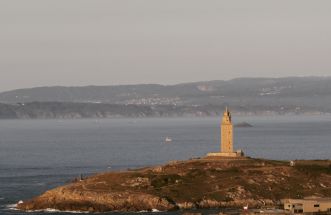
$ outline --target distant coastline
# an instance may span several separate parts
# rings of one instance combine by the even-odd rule
[[[225,81],[221,80],[178,84],[174,85],[144,84],[132,85],[98,86],[66,87],[62,86],[44,87],[25,89],[19,89],[0,93],[0,119],[70,119],[93,118],[124,118],[161,117],[202,117],[219,116],[226,106],[230,106],[234,114],[240,116],[306,115],[331,115],[331,77],[288,77],[286,78],[241,78]]]
[[[94,103],[83,103],[61,102],[33,102],[29,103],[3,104],[0,103],[0,119],[73,119],[96,118],[152,118],[159,117],[163,118],[186,117],[209,117],[220,116],[225,106],[219,105],[205,105],[201,106],[197,105],[144,105],[133,105]],[[294,107],[254,107],[248,106],[244,108],[235,106],[232,106],[233,113],[238,116],[268,116],[291,115],[331,115],[331,112],[325,112],[312,108],[303,108],[299,110]]]

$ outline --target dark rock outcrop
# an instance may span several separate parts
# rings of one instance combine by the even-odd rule
[[[233,126],[240,128],[244,128],[255,127],[247,122],[241,122],[236,124]]]

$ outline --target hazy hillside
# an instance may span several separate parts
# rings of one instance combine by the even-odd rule
[[[149,104],[161,103],[174,104],[220,104],[230,101],[245,101],[253,99],[258,101],[270,98],[275,99],[300,98],[310,99],[318,96],[318,98],[331,96],[331,77],[326,78],[318,77],[306,77],[302,78],[295,77],[291,78],[245,78],[235,79],[228,81],[217,81],[188,83],[168,86],[160,85],[131,85],[109,86],[62,87],[43,87],[27,89],[22,89],[0,93],[0,102],[7,103],[42,101],[86,102],[116,103],[125,104],[134,103],[138,104],[142,103]]]
[[[133,85],[109,86],[63,87],[43,87],[28,89],[22,89],[0,93],[0,118],[7,118],[41,118],[55,118],[62,117],[67,118],[129,116],[171,116],[194,115],[216,115],[224,106],[229,105],[235,112],[254,114],[268,114],[269,112],[278,114],[291,113],[297,114],[322,113],[331,113],[331,77],[290,77],[288,78],[243,78],[226,81],[216,81],[189,83],[168,86],[160,85]]]
[[[211,106],[184,106],[162,105],[153,106],[143,105],[131,105],[109,104],[79,103],[55,102],[31,102],[33,103],[5,104],[0,104],[0,119],[68,119],[91,118],[105,118],[128,117],[166,117],[189,116],[206,116],[219,115],[223,109],[223,107]]]

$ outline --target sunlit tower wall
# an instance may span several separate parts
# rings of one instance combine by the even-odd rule
[[[232,153],[233,151],[233,126],[231,117],[231,113],[227,110],[229,109],[227,107],[223,115],[221,126],[221,152],[224,153]]]

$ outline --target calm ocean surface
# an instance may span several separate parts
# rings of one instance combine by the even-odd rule
[[[0,120],[0,214],[44,214],[42,213],[24,213],[10,209],[12,205],[21,200],[28,199],[54,187],[61,185],[70,181],[81,174],[88,175],[98,172],[139,167],[149,165],[161,164],[171,160],[182,160],[194,157],[204,156],[208,152],[219,151],[219,118],[182,118],[178,119],[109,119],[97,120],[93,119],[81,120]],[[235,122],[247,121],[255,126],[251,128],[235,128],[235,148],[243,149],[248,156],[255,157],[286,160],[297,159],[331,159],[331,116],[318,116],[312,117],[292,116],[290,117],[235,117]],[[170,144],[164,144],[164,138],[171,137],[174,141]],[[65,213],[47,212],[47,214],[73,214]],[[181,212],[172,212],[163,214],[181,214]]]

